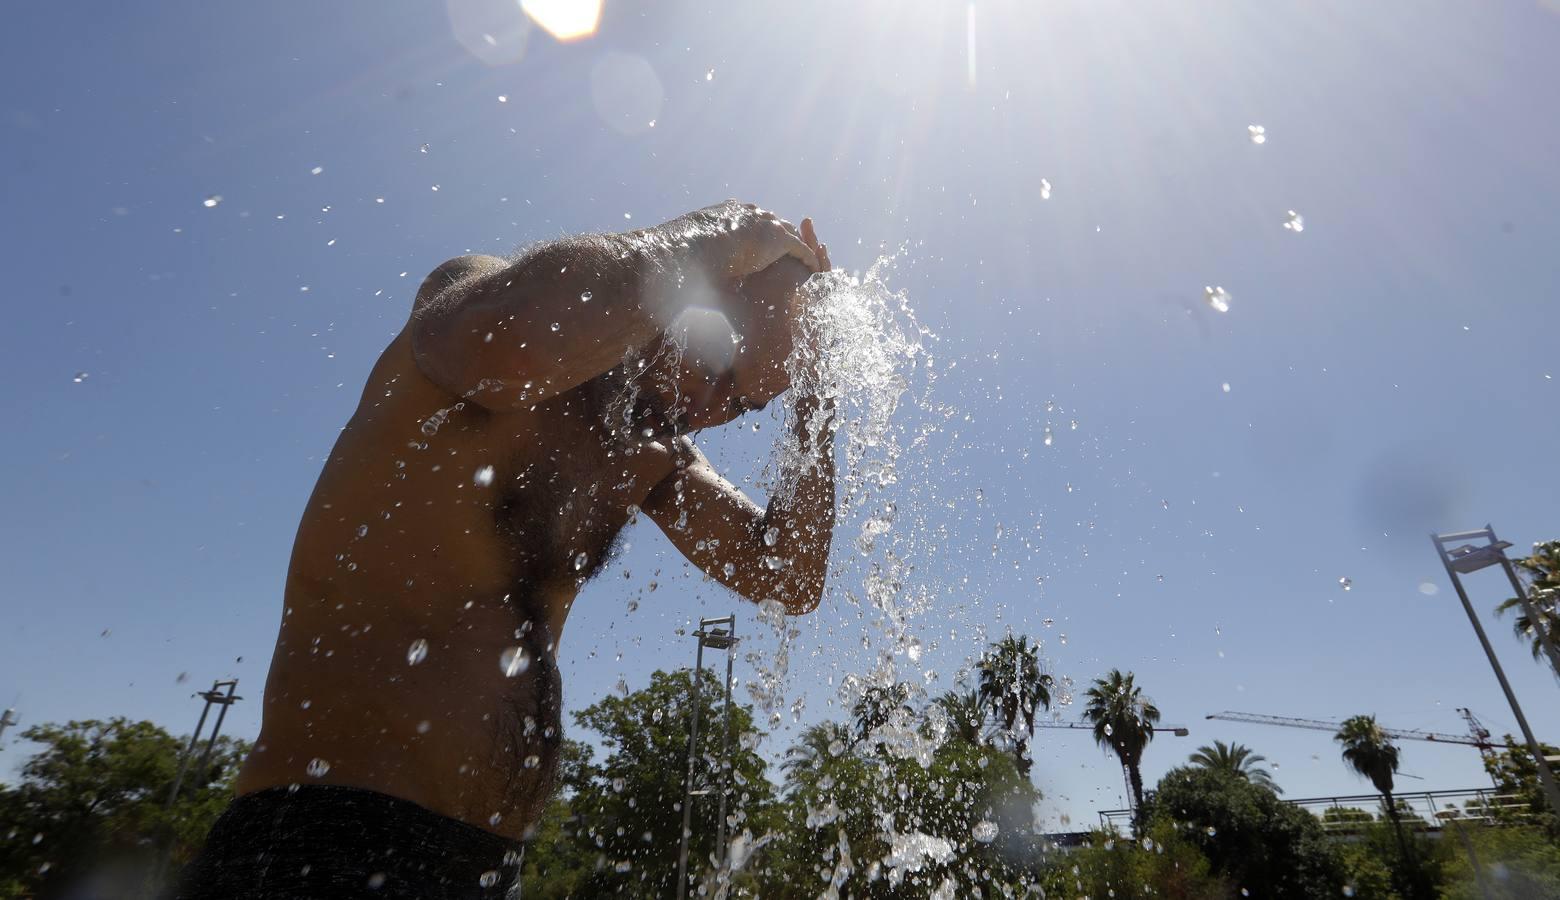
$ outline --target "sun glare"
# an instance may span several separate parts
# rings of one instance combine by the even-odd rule
[[[521,0],[520,6],[532,20],[558,41],[570,41],[580,39],[594,34],[598,27],[602,9],[602,0]]]

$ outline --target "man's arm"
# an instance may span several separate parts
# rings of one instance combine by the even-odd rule
[[[794,484],[794,490],[772,499],[764,510],[717,472],[687,438],[678,438],[671,447],[678,467],[650,492],[642,507],[686,557],[723,585],[757,602],[776,600],[792,615],[808,613],[821,602],[835,518],[835,476],[832,407],[810,397],[797,400],[794,419],[802,449],[795,471],[781,473],[781,482]]]
[[[625,234],[571,237],[541,246],[510,265],[489,257],[453,267],[450,283],[420,302],[413,316],[412,347],[420,368],[436,384],[491,408],[512,410],[564,392],[618,365],[629,350],[645,345],[676,316],[689,278],[724,283],[760,271],[783,256],[792,255],[817,268],[816,256],[787,223],[753,205],[728,201],[651,228]]]

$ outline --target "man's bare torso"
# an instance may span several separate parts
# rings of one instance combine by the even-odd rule
[[[555,655],[565,618],[582,582],[602,564],[631,511],[676,468],[662,444],[648,441],[627,450],[604,434],[599,384],[588,384],[527,410],[496,413],[435,387],[418,369],[405,331],[382,353],[357,409],[331,453],[300,524],[287,579],[284,619],[267,686],[262,733],[237,785],[240,793],[296,783],[324,783],[371,789],[408,799],[443,815],[517,838],[546,801],[560,739],[561,684]]]

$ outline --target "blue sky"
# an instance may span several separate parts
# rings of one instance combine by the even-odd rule
[[[211,678],[239,676],[246,698],[227,721],[233,734],[253,735],[294,527],[321,463],[377,354],[403,322],[419,279],[442,259],[584,231],[635,228],[732,195],[817,222],[839,265],[864,268],[885,248],[908,247],[894,280],[932,331],[943,367],[927,406],[902,409],[908,427],[956,409],[900,493],[923,537],[916,578],[935,602],[913,622],[928,651],[899,671],[942,689],[979,641],[1010,628],[1042,639],[1054,670],[1081,683],[1110,667],[1130,668],[1186,738],[1156,741],[1144,765],[1149,781],[1212,738],[1246,742],[1271,758],[1290,797],[1362,792],[1325,734],[1203,721],[1223,708],[1334,719],[1372,710],[1388,725],[1460,732],[1455,707],[1470,706],[1497,732],[1516,728],[1425,535],[1490,523],[1519,547],[1560,535],[1553,471],[1560,274],[1560,119],[1553,115],[1560,9],[1542,2],[976,2],[970,41],[968,4],[911,0],[784,4],[607,2],[599,35],[563,46],[534,28],[517,63],[490,67],[456,42],[444,3],[31,4],[15,7],[0,42],[8,271],[3,534],[7,626],[0,638],[0,697],[25,723],[126,714],[188,730]],[[654,529],[639,527],[622,559],[580,598],[562,648],[570,709],[693,653],[676,628],[744,605],[689,576]],[[804,724],[829,714],[841,677],[868,668],[884,633],[838,593],[799,626],[788,685]],[[1123,803],[1120,770],[1080,732],[1050,731],[1038,742],[1036,773],[1052,824]],[[1485,618],[1536,728],[1560,741],[1555,685],[1493,617]],[[1404,789],[1470,788],[1484,781],[1471,748],[1406,744]],[[713,457],[736,476],[752,475],[769,451],[774,419],[712,438]],[[1487,572],[1469,580],[1485,611],[1506,595]],[[1203,304],[1205,284],[1231,292],[1228,314]],[[1302,234],[1281,227],[1289,209],[1305,216]],[[26,751],[9,737],[8,766]]]

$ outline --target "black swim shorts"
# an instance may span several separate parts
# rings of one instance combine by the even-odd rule
[[[521,846],[482,829],[437,814],[416,804],[376,792],[337,786],[312,785],[264,790],[238,797],[216,822],[200,855],[189,865],[173,895],[178,900],[321,900],[332,898],[459,900],[478,898],[501,900],[517,892]]]

